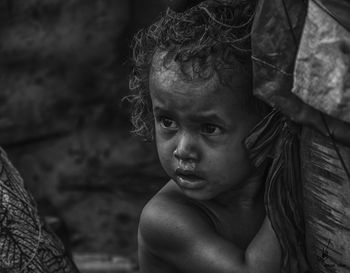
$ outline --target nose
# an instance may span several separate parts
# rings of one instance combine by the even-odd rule
[[[187,161],[192,162],[198,161],[199,156],[197,148],[197,140],[192,134],[185,132],[180,134],[176,148],[173,153],[176,159],[183,161]]]

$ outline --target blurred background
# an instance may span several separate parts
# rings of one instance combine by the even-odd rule
[[[129,107],[120,101],[128,92],[130,41],[135,31],[153,22],[168,5],[167,1],[154,0],[0,0],[0,144],[6,151],[10,159],[21,174],[28,189],[37,201],[39,210],[72,253],[82,272],[91,272],[94,268],[100,272],[127,270],[137,269],[137,230],[138,218],[144,205],[167,180],[160,166],[152,143],[143,142],[130,134]],[[169,1],[173,3],[183,1]]]

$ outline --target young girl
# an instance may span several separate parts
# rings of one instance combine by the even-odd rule
[[[258,169],[252,165],[243,143],[244,139],[263,116],[259,102],[252,96],[249,30],[254,8],[251,1],[239,1],[235,4],[225,5],[213,1],[195,7],[180,14],[168,11],[158,22],[136,35],[134,49],[134,71],[131,77],[131,89],[137,93],[133,98],[134,109],[132,118],[136,133],[155,140],[160,161],[170,180],[146,205],[141,215],[139,227],[139,262],[142,273],[189,273],[280,272],[280,247],[264,208],[264,185],[267,165],[263,164]]]

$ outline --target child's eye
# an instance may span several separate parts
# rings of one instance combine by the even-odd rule
[[[213,124],[203,124],[201,127],[201,131],[203,134],[212,135],[217,135],[221,133],[222,131],[221,127],[218,126]]]
[[[159,122],[162,128],[174,130],[178,128],[178,127],[175,121],[169,118],[165,117],[160,117],[159,120]]]

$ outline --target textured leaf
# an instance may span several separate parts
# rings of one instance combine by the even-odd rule
[[[25,190],[22,179],[17,171],[8,160],[4,151],[0,149],[0,272],[11,273],[32,273],[71,272],[79,272],[67,255],[61,242],[40,219],[37,209],[33,200],[29,193]]]

